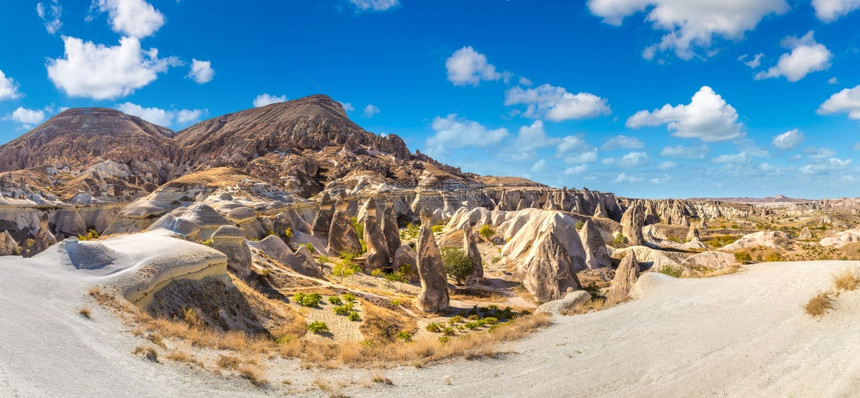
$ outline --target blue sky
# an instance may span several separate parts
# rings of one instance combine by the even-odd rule
[[[200,120],[274,101],[324,93],[345,104],[351,118],[370,132],[400,134],[412,150],[419,149],[446,163],[482,174],[522,176],[554,186],[583,187],[637,197],[750,196],[786,195],[811,198],[859,195],[860,141],[860,1],[712,0],[471,1],[343,0],[249,2],[186,0],[46,0],[2,2],[0,13],[0,142],[8,142],[65,108],[87,106],[114,107],[177,130]]]

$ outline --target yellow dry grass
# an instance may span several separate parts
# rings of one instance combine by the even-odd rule
[[[812,298],[804,307],[805,311],[809,314],[815,317],[819,317],[825,314],[829,310],[833,308],[833,299],[830,293],[822,293]]]

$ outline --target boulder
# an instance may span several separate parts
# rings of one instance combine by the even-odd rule
[[[323,277],[323,273],[317,262],[315,261],[311,252],[306,246],[300,246],[294,253],[287,255],[284,264],[296,272],[309,277],[321,278]]]
[[[581,238],[586,254],[585,265],[590,269],[602,268],[611,266],[610,258],[603,238],[596,223],[591,220],[586,220],[581,229]]]
[[[638,202],[636,202],[627,209],[624,213],[621,220],[622,230],[623,235],[627,238],[629,245],[634,246],[643,245],[645,242],[642,231],[644,224],[644,214],[642,205]]]
[[[474,263],[475,269],[472,275],[467,278],[467,284],[478,284],[482,282],[484,274],[483,271],[483,263],[482,258],[477,246],[477,241],[472,231],[472,227],[467,223],[463,229],[463,249]]]
[[[4,230],[0,236],[0,256],[19,255],[21,254],[21,250],[16,241],[12,237],[8,230]]]
[[[761,231],[745,235],[736,241],[719,249],[722,251],[726,251],[731,252],[743,249],[748,249],[756,247],[765,247],[775,249],[788,246],[792,241],[790,234],[780,231]]]
[[[373,212],[367,212],[364,218],[364,227],[363,238],[367,246],[367,256],[366,266],[368,271],[379,269],[389,264],[390,254],[385,236],[382,231],[376,217]]]
[[[417,269],[420,279],[421,289],[417,297],[417,304],[418,308],[425,312],[432,313],[440,312],[449,307],[449,298],[447,284],[447,278],[443,266],[440,252],[430,228],[427,224],[423,224],[420,231],[418,239]]]
[[[228,259],[228,268],[241,277],[245,277],[249,275],[251,271],[251,253],[245,241],[245,237],[243,231],[237,227],[230,225],[225,225],[218,228],[211,236],[212,242],[211,247],[227,255]]]
[[[389,253],[392,258],[390,259],[393,263],[394,252],[401,246],[400,234],[396,215],[393,208],[389,206],[383,214],[381,222],[382,232],[385,238]]]
[[[700,236],[699,237],[699,232],[695,224],[691,224],[687,234],[686,237],[685,241],[690,242],[690,241],[699,240]]]
[[[695,268],[704,267],[712,269],[721,269],[730,267],[738,264],[733,254],[714,251],[709,251],[690,256],[682,265],[689,268]]]
[[[328,233],[328,252],[332,255],[338,255],[343,252],[350,253],[361,253],[361,246],[355,230],[351,221],[346,211],[342,210],[335,210]]]
[[[408,271],[405,275],[409,281],[414,283],[419,281],[419,276],[417,272],[417,254],[411,246],[407,244],[408,245],[403,245],[396,249],[394,253],[393,264],[393,270],[399,270],[404,266],[408,266]]]
[[[568,294],[563,298],[547,302],[540,305],[535,311],[536,314],[545,313],[553,315],[559,315],[568,310],[572,310],[581,305],[583,305],[593,298],[589,293],[583,290],[578,290]]]
[[[612,306],[627,299],[630,291],[639,275],[639,265],[634,251],[629,251],[617,269],[606,298],[606,306]]]
[[[813,239],[813,235],[808,227],[804,227],[798,236],[798,239],[805,240],[809,240]]]
[[[26,253],[24,257],[32,257],[42,252],[51,246],[57,243],[57,238],[49,231],[47,223],[43,223],[39,231],[33,240],[33,244],[27,248]]]
[[[581,289],[581,285],[576,275],[572,259],[568,251],[559,241],[555,233],[547,233],[539,240],[531,250],[525,264],[526,274],[523,283],[527,290],[538,300],[542,302],[560,299],[569,293]]]

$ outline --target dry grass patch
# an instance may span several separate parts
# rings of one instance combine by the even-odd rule
[[[227,370],[237,370],[241,363],[241,359],[235,356],[227,355],[220,355],[217,361],[217,364],[219,368]]]
[[[244,365],[237,370],[240,376],[250,381],[254,386],[258,387],[262,387],[269,384],[269,382],[265,375],[265,369],[257,364],[256,366],[250,365]]]
[[[187,363],[198,366],[202,368],[205,368],[204,364],[196,359],[190,352],[183,350],[179,349],[175,349],[166,355],[165,358],[172,361],[176,362]]]
[[[605,298],[593,298],[585,303],[570,309],[562,311],[561,315],[569,316],[574,315],[584,314],[589,312],[598,311],[604,308],[606,299]]]
[[[158,362],[158,355],[156,349],[152,347],[136,346],[132,353],[135,355],[140,355],[153,362]]]
[[[78,310],[78,314],[85,318],[90,319],[91,319],[91,310],[87,307],[83,307]]]
[[[852,291],[858,288],[858,285],[860,285],[860,275],[858,275],[858,269],[852,270],[845,270],[840,274],[834,277],[833,282],[836,290],[847,291]]]
[[[829,310],[833,308],[833,302],[834,300],[830,293],[822,293],[812,298],[804,307],[806,312],[814,317],[819,317],[826,313]]]

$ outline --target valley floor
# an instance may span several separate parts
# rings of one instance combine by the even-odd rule
[[[337,393],[352,396],[597,396],[848,396],[860,390],[860,291],[841,293],[833,310],[816,320],[804,312],[803,305],[818,293],[831,288],[832,276],[844,269],[860,266],[860,262],[788,262],[752,265],[737,274],[707,279],[674,279],[663,274],[645,273],[635,288],[638,298],[600,312],[554,319],[554,325],[510,346],[511,353],[495,359],[458,360],[418,369],[401,367],[382,371],[354,370],[303,370],[293,361],[284,361],[280,367],[268,370],[272,386],[260,390],[241,378],[222,378],[188,365],[151,362],[130,353],[139,342],[117,318],[102,309],[87,295],[88,283],[72,273],[34,260],[24,263],[20,258],[0,257],[0,396],[247,396],[291,394],[321,396]],[[369,382],[374,372],[390,379],[393,385]],[[92,309],[91,320],[77,313],[83,306]]]

